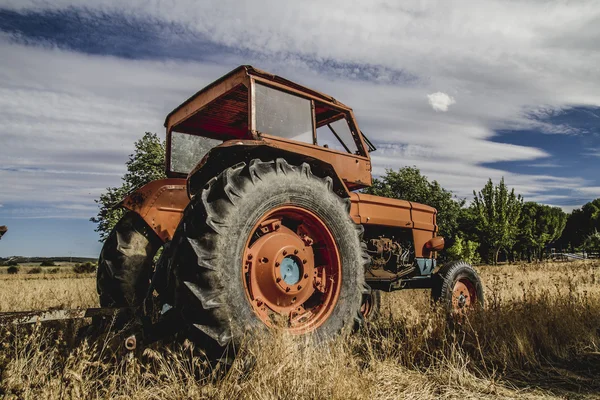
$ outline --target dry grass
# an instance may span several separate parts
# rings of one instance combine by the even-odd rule
[[[69,272],[55,274],[34,274],[0,275],[0,312],[33,310],[55,308],[98,307],[95,278],[93,274],[83,274],[77,275]]]
[[[479,268],[486,287],[487,304],[485,313],[474,315],[459,328],[448,330],[443,314],[431,308],[426,291],[410,291],[385,294],[382,316],[369,327],[346,339],[339,338],[328,346],[306,346],[306,340],[275,334],[241,348],[229,374],[216,378],[204,360],[189,348],[178,344],[162,345],[147,349],[138,357],[117,357],[109,351],[104,340],[73,345],[69,328],[58,331],[36,327],[32,329],[1,329],[3,348],[0,352],[0,394],[8,398],[112,398],[155,399],[169,398],[266,399],[289,398],[311,399],[318,398],[407,398],[430,399],[459,398],[600,398],[600,267],[600,263],[571,263]],[[94,277],[35,276],[20,275],[0,278],[0,309],[4,311],[57,306],[95,306],[96,302]]]

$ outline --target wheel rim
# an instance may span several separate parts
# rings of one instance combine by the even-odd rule
[[[254,311],[262,322],[269,326],[280,325],[290,332],[299,334],[311,331],[322,325],[328,318],[338,301],[342,274],[340,257],[333,235],[320,218],[308,210],[294,206],[283,206],[272,210],[261,217],[252,230],[243,255],[243,280],[246,296]]]
[[[457,313],[462,313],[472,308],[477,302],[477,298],[476,291],[474,283],[467,279],[463,278],[458,280],[457,280],[453,288],[452,301],[453,310]]]

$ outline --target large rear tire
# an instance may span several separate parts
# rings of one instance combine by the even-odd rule
[[[338,334],[350,332],[358,320],[362,321],[360,310],[362,296],[368,289],[364,280],[365,267],[369,259],[361,244],[362,226],[354,224],[349,215],[349,201],[341,199],[333,192],[331,179],[313,176],[308,163],[293,167],[283,159],[265,162],[258,160],[234,165],[209,181],[188,205],[174,239],[172,264],[175,284],[175,308],[180,310],[196,342],[206,350],[222,349],[231,343],[237,344],[248,331],[277,325],[294,334],[312,333],[318,342]]]
[[[98,261],[97,280],[97,289],[102,307],[135,307],[141,305],[147,293],[153,271],[153,260],[156,253],[163,243],[155,233],[137,213],[127,212],[115,226],[104,244]]]

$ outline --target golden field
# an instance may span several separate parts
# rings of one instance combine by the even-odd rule
[[[2,338],[0,396],[7,398],[117,398],[150,399],[174,398],[263,399],[295,398],[306,399],[413,398],[417,399],[480,398],[600,398],[600,262],[581,262],[477,267],[485,284],[486,312],[470,316],[461,326],[450,329],[442,312],[429,305],[429,291],[409,291],[384,294],[380,318],[348,338],[339,338],[327,346],[305,345],[311,338],[296,338],[276,333],[238,349],[238,356],[227,376],[214,375],[200,355],[184,344],[156,344],[138,356],[112,354],[104,339],[76,341],[73,325],[21,328],[6,326],[0,328]],[[56,274],[18,275],[0,274],[0,312],[59,307],[64,308],[97,306],[94,276],[61,273]]]

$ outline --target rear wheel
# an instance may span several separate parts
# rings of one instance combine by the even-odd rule
[[[163,243],[155,233],[137,213],[127,212],[115,226],[104,244],[99,258],[97,274],[97,289],[102,307],[133,307],[141,305],[147,293],[153,271],[153,259],[156,253]]]
[[[477,273],[470,264],[463,261],[458,261],[445,264],[434,277],[434,286],[432,290],[432,296],[433,300],[441,303],[450,316],[464,315],[468,312],[474,309],[483,307],[484,301],[483,286]]]
[[[292,166],[282,159],[266,162],[252,160],[249,164],[241,163],[227,169],[207,183],[202,191],[195,196],[187,208],[174,240],[172,264],[175,278],[175,305],[186,321],[201,337],[196,341],[205,348],[236,343],[250,329],[278,326],[293,334],[313,333],[318,341],[351,330],[357,320],[363,320],[359,312],[363,293],[367,288],[364,281],[364,270],[368,257],[361,245],[362,227],[353,223],[349,216],[349,203],[333,193],[331,179],[315,177],[307,164]]]

